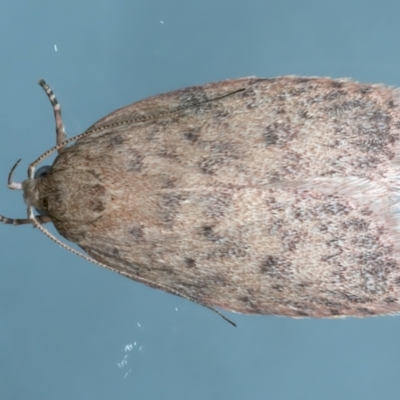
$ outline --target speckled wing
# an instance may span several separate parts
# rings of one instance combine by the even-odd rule
[[[283,77],[272,79],[245,78],[181,90],[153,97],[115,111],[92,126],[93,132],[69,148],[69,164],[92,170],[108,195],[98,219],[77,229],[55,221],[56,228],[66,237],[74,241],[97,260],[129,274],[134,279],[144,278],[152,282],[154,287],[166,286],[203,304],[240,312],[297,316],[368,315],[399,312],[400,274],[398,236],[399,114],[397,90],[378,85],[364,85],[349,81],[314,78]]]
[[[132,124],[157,119],[167,115],[176,113],[202,105],[206,103],[222,99],[233,94],[243,91],[250,85],[261,79],[253,77],[247,77],[238,79],[206,84],[201,86],[195,86],[160,94],[134,103],[116,110],[98,121],[88,129],[98,131],[101,135],[109,132],[108,127],[112,127],[111,132],[119,124],[123,125],[125,129]],[[90,137],[91,138],[96,137],[96,133]],[[85,138],[80,140],[84,142]]]

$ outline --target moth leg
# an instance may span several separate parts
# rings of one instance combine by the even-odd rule
[[[6,224],[10,224],[15,226],[19,225],[28,224],[32,224],[31,220],[27,218],[23,219],[18,219],[10,218],[0,215],[0,222]],[[35,218],[42,224],[46,223],[51,222],[51,220],[49,216],[45,215],[40,215]]]
[[[9,175],[8,176],[8,188],[14,190],[23,190],[22,183],[13,181],[12,178],[14,171],[20,162],[21,160],[20,158],[14,165],[10,171]]]
[[[51,103],[53,108],[56,126],[56,144],[58,145],[66,140],[66,136],[65,129],[62,119],[61,112],[61,108],[52,90],[46,83],[43,79],[39,81],[39,85],[43,88],[47,95]],[[64,146],[58,149],[58,153],[62,152],[62,150],[67,146]]]

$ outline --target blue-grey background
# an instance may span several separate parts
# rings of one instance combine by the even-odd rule
[[[95,266],[63,250],[30,226],[14,227],[3,225],[0,229],[0,399],[120,399],[247,399],[398,399],[400,391],[400,317],[382,317],[369,319],[301,320],[273,317],[244,316],[227,313],[239,326],[235,329],[208,310],[184,300],[146,287]],[[58,96],[69,136],[75,135],[112,110],[156,93],[222,79],[252,75],[268,77],[288,74],[345,77],[400,86],[400,1],[337,0],[333,1],[289,0],[111,0],[27,1],[1,2],[0,23],[0,164],[1,178],[0,213],[12,217],[25,217],[26,210],[21,193],[7,190],[6,181],[9,169],[18,158],[24,159],[15,176],[16,180],[26,179],[26,165],[55,143],[53,115],[48,100],[36,82],[44,77]]]

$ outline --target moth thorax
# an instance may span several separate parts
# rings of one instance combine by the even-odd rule
[[[43,205],[41,200],[40,189],[40,179],[28,179],[22,182],[23,192],[23,197],[26,204],[35,208],[35,209],[44,211],[46,210],[42,210]]]

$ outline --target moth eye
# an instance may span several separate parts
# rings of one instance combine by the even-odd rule
[[[40,209],[35,208],[36,212],[40,215],[48,215],[47,211],[48,207],[48,198],[46,197],[42,199],[42,208]],[[35,177],[36,179],[36,175],[35,173]],[[41,167],[44,168],[46,167]],[[38,171],[39,173],[39,170]]]
[[[42,166],[36,171],[34,177],[35,179],[40,178],[46,176],[48,171],[50,168],[50,166]]]

